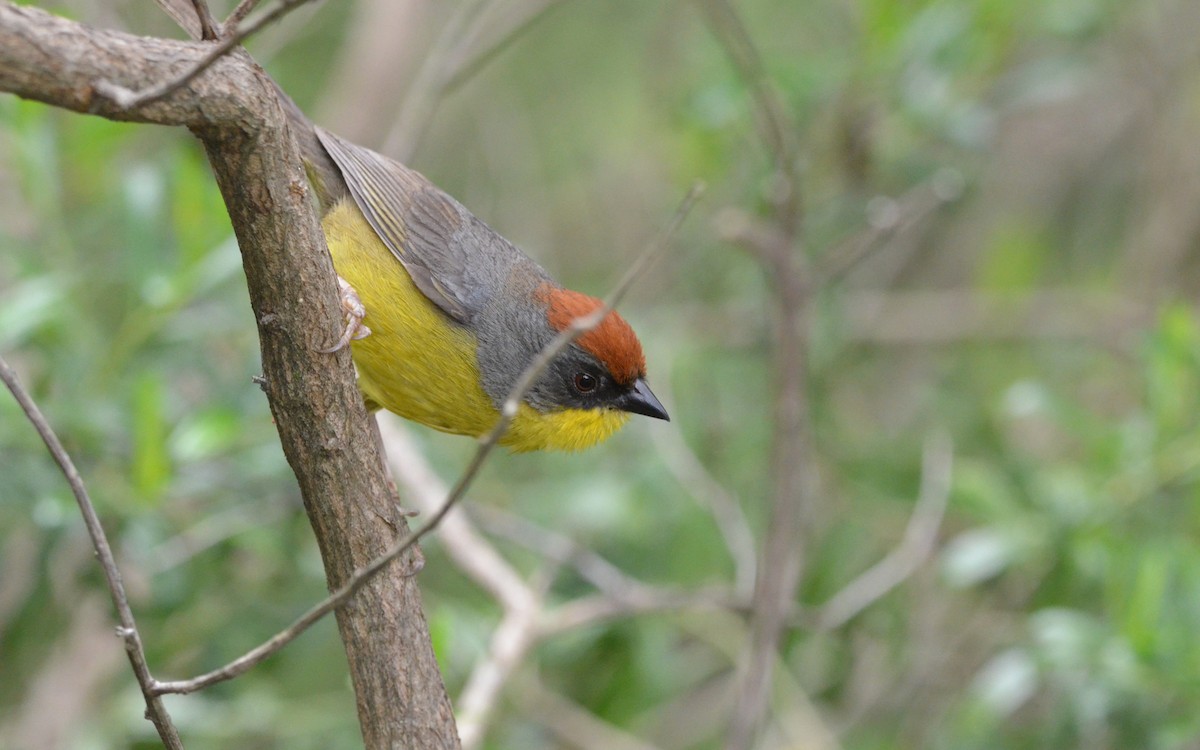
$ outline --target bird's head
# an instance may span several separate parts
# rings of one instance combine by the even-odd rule
[[[646,384],[645,358],[639,341],[627,322],[615,312],[609,312],[598,325],[580,336],[553,360],[528,394],[502,443],[518,451],[550,449],[582,450],[605,440],[621,428],[631,413],[666,420],[670,417]],[[547,282],[534,295],[539,303],[539,316],[544,315],[547,334],[558,334],[570,327],[573,321],[596,311],[603,304],[593,297],[561,288]]]
[[[536,405],[579,410],[612,410],[669,420],[668,414],[647,385],[645,357],[640,342],[628,323],[616,311],[610,311],[598,325],[580,336],[550,364],[545,373],[531,392],[528,400]],[[566,330],[574,320],[591,314],[603,305],[601,301],[588,295],[548,284],[538,292],[546,307],[546,320],[555,334]]]

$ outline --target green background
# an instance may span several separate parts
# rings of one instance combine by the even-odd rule
[[[1200,279],[1200,5],[1191,0],[746,0],[736,3],[799,146],[805,256],[819,268],[896,211],[907,219],[844,274],[817,289],[806,337],[818,495],[807,510],[797,617],[783,644],[772,710],[781,727],[762,747],[903,748],[1200,748],[1200,324],[1193,299]],[[756,132],[754,98],[693,2],[561,1],[475,72],[440,94],[411,96],[461,3],[419,3],[403,27],[374,24],[386,3],[307,6],[248,45],[252,52],[322,125],[406,159],[573,287],[601,296],[661,228],[695,179],[709,188],[662,260],[636,284],[623,309],[646,345],[651,383],[673,416],[670,425],[639,418],[609,443],[585,454],[498,455],[469,494],[470,502],[558,531],[647,583],[693,591],[731,585],[736,570],[706,503],[715,484],[737,500],[759,540],[767,524],[773,413],[770,285],[755,257],[718,236],[730,209],[766,218],[772,164]],[[281,628],[325,592],[319,558],[260,390],[256,334],[229,222],[198,144],[185,131],[118,124],[0,96],[0,353],[17,368],[75,459],[115,545],[156,676],[186,677],[225,663]],[[0,747],[147,748],[158,746],[117,639],[104,586],[69,490],[13,401],[0,397]],[[576,747],[547,719],[546,689],[657,748],[719,748],[746,624],[740,613],[685,610],[630,617],[553,637],[535,648],[504,691],[486,748]],[[168,703],[189,748],[331,748],[360,743],[345,661],[331,620],[242,678]],[[821,632],[808,616],[900,543],[920,489],[923,452],[941,434],[954,454],[948,507],[931,555],[895,589],[835,630]],[[460,572],[431,538],[420,583],[449,691],[457,696],[499,618],[499,607]],[[151,2],[73,3],[51,9],[94,25],[179,36]],[[580,575],[502,539],[495,543],[558,604],[591,591]],[[410,427],[442,478],[456,477],[474,443]],[[948,200],[918,215],[913,200],[934,191]]]

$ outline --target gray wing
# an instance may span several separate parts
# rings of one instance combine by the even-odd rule
[[[419,290],[450,317],[464,324],[486,303],[481,292],[492,285],[480,285],[475,277],[482,266],[494,266],[498,258],[477,259],[473,265],[470,253],[486,252],[501,244],[519,252],[472,215],[456,201],[418,173],[373,151],[360,147],[318,127],[316,134],[340,171],[357,206],[385,245],[405,268]]]

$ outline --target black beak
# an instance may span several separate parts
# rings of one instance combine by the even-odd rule
[[[669,416],[660,402],[651,391],[644,379],[640,378],[635,381],[631,390],[619,398],[616,403],[617,408],[624,411],[669,421]]]

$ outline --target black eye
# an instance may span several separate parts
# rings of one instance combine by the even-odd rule
[[[585,372],[580,372],[574,375],[573,382],[575,389],[580,393],[584,394],[593,392],[597,388],[598,384],[597,378],[590,374]]]

